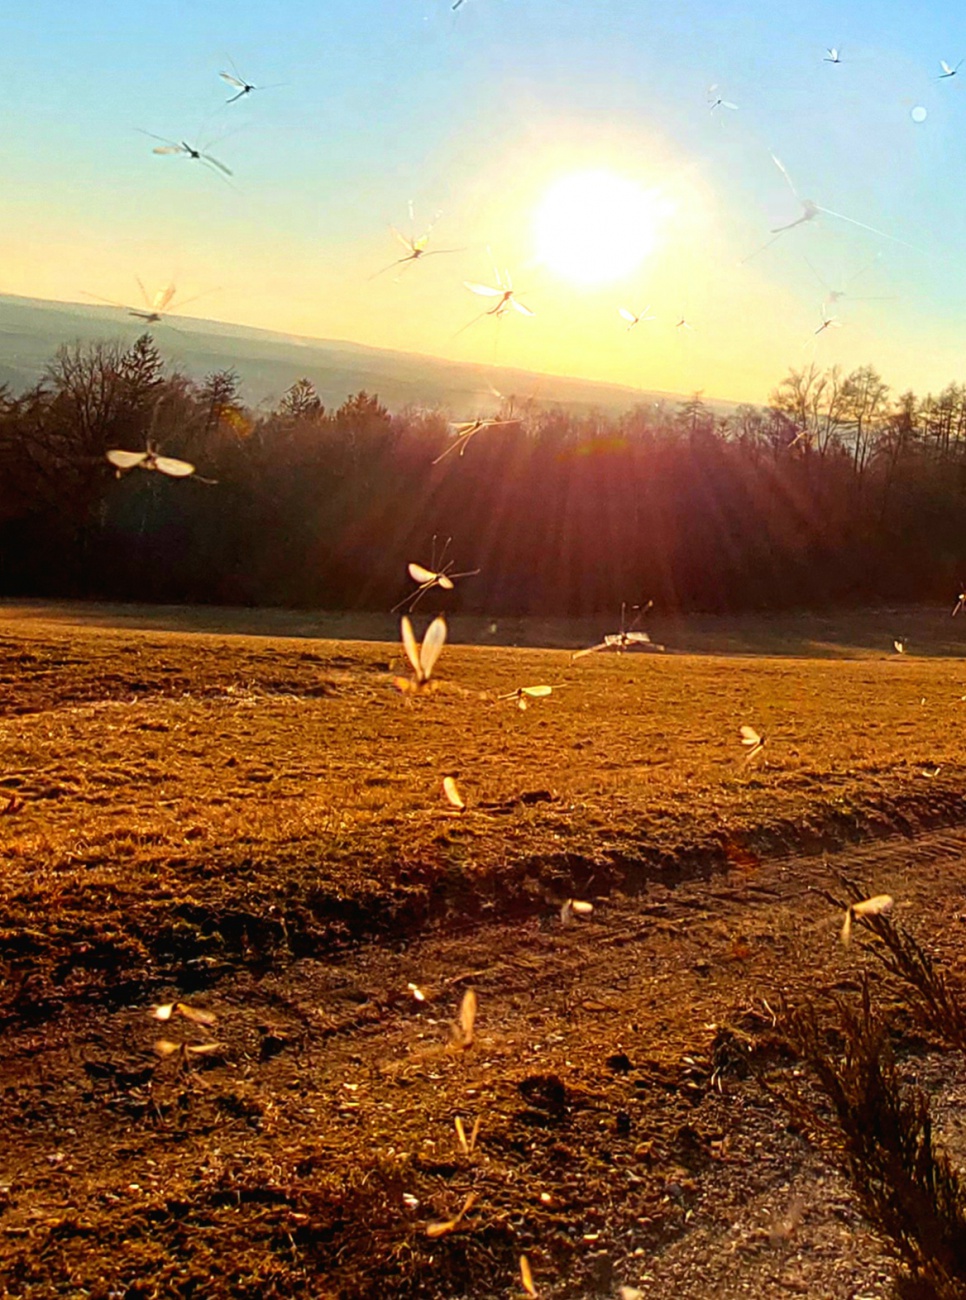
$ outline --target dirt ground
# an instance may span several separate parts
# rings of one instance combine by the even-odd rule
[[[966,672],[937,631],[929,657],[891,652],[892,619],[843,658],[680,653],[571,658],[566,651],[447,645],[434,694],[406,699],[391,686],[403,663],[396,644],[176,631],[49,608],[0,610],[0,1192],[0,1278],[11,1297],[524,1297],[518,1258],[525,1253],[540,1297],[774,1296],[887,1297],[894,1268],[836,1168],[754,1077],[800,1078],[775,1031],[775,1007],[857,984],[869,943],[837,944],[840,917],[820,895],[836,865],[897,900],[898,914],[951,972],[962,964]],[[939,1131],[958,1152],[966,1071],[910,1038],[903,1066],[935,1094]],[[555,689],[524,712],[496,695],[539,682]],[[738,729],[747,723],[767,736],[760,761],[745,767]],[[218,1019],[152,1019],[151,1006],[179,1001]],[[471,1044],[453,1028],[469,988],[479,1003]],[[458,814],[440,793],[450,774],[468,806]],[[589,916],[560,917],[569,898],[594,904]],[[159,1056],[158,1039],[184,1046]]]

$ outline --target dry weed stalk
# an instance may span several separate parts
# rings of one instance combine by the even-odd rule
[[[946,1154],[935,1146],[927,1096],[920,1090],[901,1085],[884,1023],[873,1011],[868,980],[864,980],[859,1008],[835,999],[842,1050],[831,1044],[829,1030],[814,1002],[785,1013],[783,1028],[800,1055],[810,1064],[833,1107],[838,1128],[822,1119],[811,1104],[770,1089],[790,1110],[843,1156],[855,1191],[872,1223],[882,1232],[906,1272],[902,1293],[923,1300],[961,1300],[966,1286],[966,1191]]]

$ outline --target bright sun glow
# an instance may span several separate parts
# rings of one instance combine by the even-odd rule
[[[614,280],[635,270],[654,249],[664,212],[656,197],[634,182],[607,171],[588,171],[567,176],[554,183],[545,195],[535,214],[534,225],[537,256],[541,261],[566,278],[585,284],[601,283]]]

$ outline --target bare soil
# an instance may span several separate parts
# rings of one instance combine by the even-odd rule
[[[865,940],[838,946],[839,915],[814,890],[831,886],[829,861],[897,899],[899,913],[952,973],[961,969],[966,908],[962,663],[865,649],[859,657],[598,656],[571,665],[568,652],[447,646],[436,692],[408,700],[391,687],[402,657],[392,644],[118,628],[58,611],[12,609],[0,624],[0,1132],[0,1275],[9,1296],[522,1297],[518,1256],[527,1254],[539,1296],[768,1296],[888,1296],[893,1266],[836,1168],[756,1080],[795,1072],[773,1023],[780,1002],[851,988],[871,961]],[[913,1036],[901,1046],[906,1067],[935,1091],[940,1130],[958,1150],[957,1107],[966,1091],[961,1069]],[[217,1015],[214,1025],[151,1019],[151,1006],[179,1000]],[[480,1004],[472,1045],[461,1046],[452,1026],[467,988]],[[744,722],[766,733],[761,761],[746,768],[737,735]],[[497,694],[540,682],[556,689],[523,712]],[[468,808],[458,815],[441,796],[442,776],[455,776]],[[568,897],[593,902],[590,917],[560,920]],[[472,1192],[476,1199],[451,1231],[429,1236],[426,1226],[455,1218]],[[157,1055],[158,1038],[214,1050]],[[472,1152],[461,1149],[455,1119],[480,1130]],[[801,1223],[781,1226],[800,1197]]]

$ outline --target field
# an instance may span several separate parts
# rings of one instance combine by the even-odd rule
[[[657,1296],[889,1296],[894,1267],[838,1170],[760,1087],[740,1045],[752,1043],[770,1071],[792,1069],[770,1041],[778,1005],[855,984],[871,960],[864,944],[838,945],[839,913],[816,890],[836,890],[835,868],[896,897],[898,914],[952,970],[962,959],[966,666],[958,657],[966,623],[937,610],[881,611],[844,618],[651,624],[670,652],[570,659],[569,650],[496,645],[506,639],[574,647],[614,628],[453,622],[435,692],[410,700],[392,688],[403,657],[390,635],[391,622],[258,613],[18,605],[0,610],[0,1126],[0,1276],[10,1296],[523,1297],[518,1260],[526,1253],[540,1297]],[[952,1147],[966,1073],[910,1043]],[[179,1001],[216,1014],[214,1024],[150,1018],[151,1006]],[[555,690],[523,711],[495,696],[537,682]],[[472,1044],[453,1030],[466,989],[479,1000]],[[746,766],[738,734],[747,723],[767,736],[760,760]],[[454,776],[467,808],[458,814],[440,792],[443,776]],[[593,903],[592,914],[561,920],[568,898]],[[805,1207],[797,1228],[779,1226],[798,1196]],[[157,1039],[213,1048],[156,1053]]]

